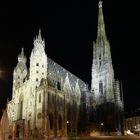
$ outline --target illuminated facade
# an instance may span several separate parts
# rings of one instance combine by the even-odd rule
[[[45,47],[45,42],[42,38],[40,30],[38,35],[34,41],[34,46],[31,53],[29,65],[29,69],[27,68],[26,63],[26,57],[23,48],[21,52],[18,57],[18,61],[17,65],[14,69],[13,76],[13,87],[12,100],[8,102],[8,106],[7,108],[9,119],[9,131],[13,137],[23,138],[24,137],[30,138],[36,135],[42,137],[47,134],[50,137],[65,136],[73,130],[77,132],[79,116],[79,109],[81,105],[81,95],[85,95],[88,99],[90,94],[96,102],[90,102],[94,104],[90,104],[91,109],[98,110],[100,106],[106,103],[113,103],[119,112],[123,107],[122,100],[120,94],[120,89],[119,82],[114,80],[114,73],[111,58],[110,46],[105,34],[105,29],[103,16],[102,9],[102,4],[100,0],[99,5],[98,31],[97,39],[93,46],[93,54],[92,75],[92,79],[91,90],[89,90],[87,85],[81,80],[46,56]],[[100,119],[101,120],[93,119],[99,123],[104,120]],[[86,101],[86,106],[90,106],[89,105]]]
[[[77,129],[78,112],[78,108],[80,103],[80,99],[81,91],[86,85],[84,82],[66,70],[49,58],[47,56],[45,52],[45,43],[41,36],[41,30],[38,35],[34,41],[34,47],[31,53],[30,60],[30,67],[28,71],[26,64],[26,59],[23,48],[21,52],[18,57],[18,65],[14,68],[13,77],[13,88],[12,101],[9,102],[8,106],[8,110],[10,125],[14,135],[19,137],[23,137],[23,135],[30,136],[37,131],[41,134],[47,133],[50,136],[59,136],[59,135],[63,136],[67,135],[67,125],[71,125],[69,129]],[[66,124],[68,120],[70,124]],[[70,109],[74,108],[75,110]]]
[[[99,1],[98,21],[97,37],[96,42],[93,42],[93,54],[92,73],[91,88],[91,92],[93,92],[94,98],[95,101],[96,99],[96,116],[99,116],[96,118],[99,118],[98,122],[100,123],[104,122],[104,123],[108,129],[119,129],[123,127],[121,126],[117,126],[120,124],[119,120],[122,120],[121,115],[122,117],[123,109],[123,97],[121,89],[121,85],[119,81],[114,79],[114,72],[112,64],[111,54],[109,41],[108,41],[106,36],[104,20],[102,6],[102,1]],[[122,114],[119,116],[117,116],[117,114]],[[118,120],[117,122],[114,120]]]

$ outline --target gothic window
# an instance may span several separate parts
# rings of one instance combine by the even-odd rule
[[[60,90],[61,90],[61,87],[60,82],[57,82],[57,89]]]
[[[53,129],[53,114],[51,112],[49,115],[49,119],[50,129]]]
[[[59,117],[58,122],[59,130],[62,129],[62,118],[60,114]]]
[[[48,91],[48,104],[50,104],[50,93]]]
[[[18,115],[18,119],[21,119],[22,118],[23,108],[23,102],[21,98],[22,98],[20,95],[20,98],[18,106],[18,113],[17,111]]]
[[[41,117],[41,113],[37,113],[39,114],[37,116],[39,120]]]
[[[44,68],[44,65],[42,65],[42,68]]]
[[[55,96],[51,95],[51,101],[50,101],[52,105],[54,102],[54,97]]]
[[[41,103],[41,94],[39,94],[39,103]]]
[[[36,73],[39,73],[39,71],[36,71]]]
[[[36,78],[36,81],[38,81],[38,78]]]
[[[39,63],[36,63],[36,66],[39,66]]]
[[[102,81],[100,81],[99,86],[99,91],[100,95],[103,95],[103,85]]]
[[[28,130],[30,130],[30,120],[28,120]]]
[[[42,72],[42,75],[44,75],[44,72]]]
[[[20,76],[18,76],[18,79],[20,79]]]
[[[101,66],[101,53],[99,56],[99,66]]]

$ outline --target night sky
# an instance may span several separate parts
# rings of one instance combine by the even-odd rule
[[[64,0],[66,1],[58,1],[52,0],[51,2],[46,0],[45,3],[43,0],[37,1],[30,1],[28,2],[24,1],[24,2],[21,1],[17,2],[13,1],[10,3],[1,3],[0,6],[0,69],[4,72],[1,72],[0,81],[0,109],[2,109],[6,103],[7,97],[11,98],[12,80],[12,74],[13,70],[17,63],[17,58],[18,54],[21,50],[21,47],[24,47],[28,60],[33,46],[33,39],[38,33],[39,28],[41,28],[43,37],[45,38],[46,47],[46,51],[47,55],[59,64],[83,80],[90,85],[91,75],[92,55],[92,51],[93,40],[96,41],[97,28],[98,0],[90,0],[82,1],[78,0],[72,1]],[[136,3],[129,3],[129,1],[121,0],[103,0],[103,7],[106,31],[107,37],[110,42],[111,48],[112,57],[113,65],[115,73],[115,78],[122,80],[124,93],[124,98],[125,110],[140,107],[140,89],[139,91],[140,83],[140,74],[139,50],[138,50],[140,46],[139,23],[138,7]]]

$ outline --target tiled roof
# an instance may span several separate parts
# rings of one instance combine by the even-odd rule
[[[52,60],[53,59],[48,58],[48,79],[50,80],[52,79],[58,81],[62,81],[60,80],[64,81],[67,75],[68,72],[69,82],[70,80],[70,85],[73,87],[75,87],[75,85],[77,81],[77,79],[81,90],[83,90],[86,86],[85,82],[84,82],[73,74],[69,72],[69,71],[65,69],[61,66]]]

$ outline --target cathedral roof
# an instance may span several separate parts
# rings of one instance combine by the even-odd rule
[[[53,76],[53,79],[57,81],[64,82],[65,79],[67,75],[68,75],[70,83],[71,86],[74,87],[75,87],[75,85],[77,81],[77,79],[81,90],[83,90],[86,86],[85,82],[84,82],[73,74],[71,73],[67,70],[52,60],[53,59],[48,58],[48,76],[49,80],[52,79]]]

